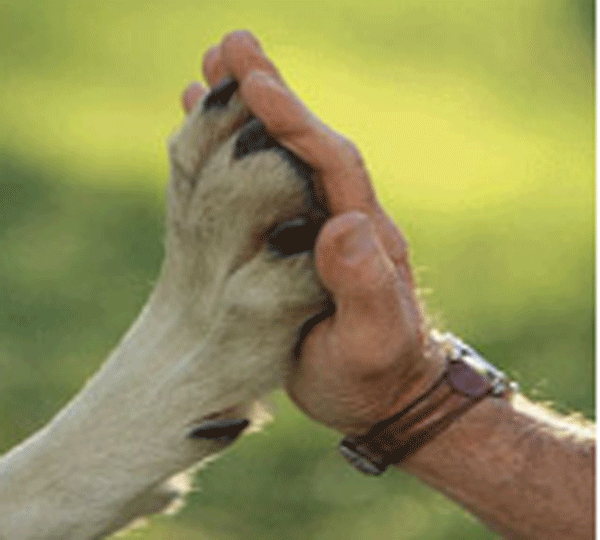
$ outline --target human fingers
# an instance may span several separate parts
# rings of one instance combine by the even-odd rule
[[[206,90],[202,84],[198,81],[194,81],[187,86],[182,95],[181,100],[183,109],[187,115],[194,107],[197,102],[206,94]]]
[[[253,113],[261,119],[271,134],[315,169],[324,188],[330,209],[333,215],[355,210],[364,212],[369,216],[388,255],[396,267],[411,279],[408,261],[408,246],[406,240],[378,202],[368,173],[360,153],[354,144],[324,124],[284,85],[261,72],[253,72],[243,81],[241,90],[243,97]]]
[[[240,30],[229,34],[222,40],[220,53],[223,65],[232,78],[241,83],[244,79],[254,71],[261,71],[283,84],[283,80],[278,70],[274,64],[263,51],[260,42],[250,31]]]
[[[268,131],[284,146],[288,148],[315,169],[326,194],[331,212],[336,214],[352,210],[360,210],[370,215],[379,209],[373,188],[361,157],[355,146],[342,136],[327,126],[311,112],[287,87],[267,73],[260,71],[253,71],[240,82],[240,93],[250,109],[265,125]]]
[[[216,85],[224,76],[229,76],[239,81],[243,80],[251,71],[261,70],[281,81],[281,76],[273,63],[263,52],[259,41],[249,31],[239,30],[226,35],[221,43],[210,48],[204,55],[202,69],[204,76],[211,87]]]
[[[216,74],[226,73],[239,82],[242,96],[254,114],[264,123],[269,131],[279,142],[293,151],[321,174],[332,212],[361,208],[370,212],[377,201],[359,153],[353,144],[321,122],[286,86],[273,62],[265,55],[257,39],[248,31],[236,31],[226,36],[219,47],[211,49],[204,58],[205,75],[211,84]],[[349,176],[356,178],[353,186],[347,186]]]
[[[385,250],[396,267],[412,282],[408,258],[408,246],[406,240],[378,202],[368,173],[359,151],[353,143],[330,128],[319,119],[281,82],[262,72],[251,72],[241,84],[240,90],[245,101],[256,116],[261,119],[270,133],[284,145],[314,168],[325,191],[329,207],[333,215],[355,210],[365,212],[371,219]]]
[[[212,87],[218,84],[224,77],[228,75],[228,72],[223,60],[221,44],[219,44],[208,49],[203,58],[202,67],[203,74],[208,84]]]
[[[360,210],[366,212],[372,220],[383,245],[395,266],[410,277],[405,239],[378,203],[362,158],[355,145],[321,122],[286,86],[273,62],[265,55],[259,42],[249,31],[236,31],[226,36],[221,44],[209,50],[205,56],[203,66],[205,76],[212,86],[227,74],[240,82],[242,95],[253,113],[265,124],[272,135],[316,169],[325,190],[330,209],[334,215],[350,210]]]

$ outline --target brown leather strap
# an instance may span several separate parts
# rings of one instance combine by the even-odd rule
[[[458,354],[455,349],[448,357],[446,370],[428,391],[395,415],[374,425],[365,435],[345,438],[340,445],[340,450],[344,457],[360,470],[368,474],[379,475],[391,464],[398,463],[416,451],[444,430],[456,419],[481,400],[490,395],[499,396],[516,387],[509,383],[502,373],[486,362],[472,349],[455,338],[453,344],[458,343]]]

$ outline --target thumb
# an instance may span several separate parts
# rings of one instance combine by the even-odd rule
[[[364,350],[382,352],[388,349],[392,343],[397,346],[399,335],[402,331],[402,302],[399,285],[399,277],[395,267],[387,255],[368,216],[360,212],[348,212],[332,218],[324,225],[319,235],[315,248],[317,270],[325,286],[333,295],[336,307],[336,311],[333,323],[334,330],[346,345]]]

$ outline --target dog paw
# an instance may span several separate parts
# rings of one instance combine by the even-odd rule
[[[168,209],[165,276],[178,300],[186,305],[188,319],[210,337],[208,348],[223,358],[222,368],[240,374],[236,387],[252,379],[256,381],[255,372],[262,372],[254,393],[259,394],[281,382],[283,360],[290,356],[303,322],[323,310],[328,298],[317,280],[311,253],[320,228],[329,215],[324,197],[309,166],[277,142],[239,100],[236,81],[226,80],[208,94],[190,114],[181,128],[170,141],[171,179],[168,190]]]

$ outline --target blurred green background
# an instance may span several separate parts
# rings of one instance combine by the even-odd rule
[[[296,91],[324,120],[354,140],[362,150],[383,203],[410,239],[414,261],[431,313],[519,380],[526,394],[540,400],[552,400],[556,409],[594,415],[594,9],[592,0],[544,0],[266,1],[129,1],[5,0],[0,8],[0,450],[5,450],[48,420],[95,370],[142,306],[157,274],[162,255],[164,187],[168,171],[164,141],[182,119],[178,98],[187,81],[198,77],[201,53],[227,31],[242,27],[254,30]],[[261,433],[242,440],[197,476],[198,489],[175,518],[156,517],[148,528],[131,534],[138,539],[430,539],[488,539],[497,538],[455,505],[398,470],[376,480],[363,477],[344,464],[335,449],[340,436],[302,417],[280,392],[271,397],[278,418]]]

